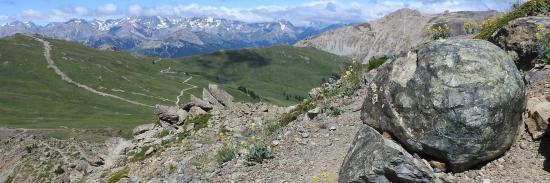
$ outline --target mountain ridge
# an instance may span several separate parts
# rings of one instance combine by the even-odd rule
[[[0,37],[6,37],[17,33],[30,34],[38,34],[56,39],[74,41],[97,48],[103,45],[111,45],[120,50],[156,57],[164,57],[171,58],[202,54],[222,49],[232,49],[250,47],[266,47],[284,44],[292,44],[306,37],[343,26],[345,24],[301,26],[296,26],[285,20],[279,20],[274,22],[248,23],[242,21],[209,17],[173,17],[151,16],[130,16],[116,19],[98,20],[71,19],[65,22],[53,22],[42,26],[29,22],[16,21],[0,26]]]
[[[448,25],[451,29],[451,36],[473,36],[473,34],[467,34],[464,30],[464,22],[479,22],[497,14],[497,11],[470,11],[448,12],[437,14],[424,14],[417,10],[405,8],[391,13],[379,19],[358,25],[348,26],[326,32],[307,38],[296,43],[295,46],[306,47],[312,47],[342,56],[353,57],[364,63],[368,62],[370,58],[375,57],[391,55],[408,50],[420,44],[431,41],[431,38],[428,29],[439,25]]]

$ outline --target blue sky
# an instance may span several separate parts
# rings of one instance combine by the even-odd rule
[[[297,25],[306,25],[314,23],[328,24],[333,23],[355,23],[369,21],[401,8],[408,8],[417,9],[425,13],[436,13],[448,10],[452,11],[471,10],[495,10],[504,11],[509,9],[510,5],[519,0],[327,0],[199,0],[143,0],[139,1],[123,0],[91,0],[85,1],[63,0],[0,0],[0,25],[14,20],[31,21],[41,24],[52,22],[65,21],[72,18],[95,19],[106,19],[127,16],[147,15],[152,16],[158,15],[165,16],[182,16],[186,17],[197,16],[208,16],[233,19],[249,22],[262,22],[283,19],[288,20]]]

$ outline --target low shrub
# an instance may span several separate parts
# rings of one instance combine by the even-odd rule
[[[436,25],[428,29],[428,31],[431,35],[432,36],[432,40],[445,39],[451,36],[452,30],[447,24],[443,24],[441,25]]]
[[[511,21],[522,17],[540,14],[543,13],[548,13],[550,10],[550,0],[531,0],[526,2],[521,5],[517,6],[510,12],[503,15],[499,15],[488,19],[482,22],[481,25],[482,28],[480,32],[475,38],[480,39],[489,40],[494,32],[495,32],[506,25]]]
[[[271,123],[266,126],[264,131],[265,131],[267,135],[271,135],[276,133],[277,131],[281,126],[280,124],[276,123]]]
[[[224,144],[222,148],[218,151],[217,156],[217,163],[221,165],[222,164],[226,162],[230,161],[236,157],[237,151],[235,147],[233,145],[229,144]]]
[[[193,131],[195,131],[195,132],[203,128],[209,127],[208,126],[208,121],[212,116],[212,115],[208,113],[204,113],[206,114],[203,114],[195,116],[191,116],[186,119],[186,123],[189,124],[193,124]]]
[[[13,181],[15,177],[10,175],[11,176],[6,177],[8,178],[3,182],[6,183],[13,183]]]
[[[262,164],[265,159],[269,159],[273,157],[272,150],[263,143],[259,142],[249,147],[251,148],[248,149],[249,152],[246,156],[246,160],[248,165],[251,166],[258,164]]]
[[[115,183],[119,181],[129,173],[129,169],[127,167],[125,168],[120,170],[115,173],[110,177],[109,178],[106,182],[109,183]]]
[[[294,109],[289,112],[282,114],[279,124],[281,126],[285,126],[291,122],[297,119],[298,116],[314,108],[315,107],[313,102],[310,100],[306,100],[301,103],[297,105],[295,109]]]
[[[168,130],[164,129],[157,135],[158,138],[162,138],[168,135],[169,135],[170,132]]]
[[[129,162],[136,162],[141,161],[147,158],[146,151],[153,147],[147,146],[142,148],[140,148],[142,149],[138,152],[134,154],[131,155],[133,155],[129,160]]]

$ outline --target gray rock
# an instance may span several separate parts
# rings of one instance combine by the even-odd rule
[[[103,158],[100,156],[94,156],[94,157],[88,160],[88,163],[92,166],[96,167],[101,166],[105,164],[105,162],[104,158]]]
[[[388,183],[391,182],[438,182],[437,178],[435,178],[434,173],[429,167],[420,160],[415,158],[394,141],[383,138],[383,136],[371,127],[364,125],[357,134],[347,155],[341,168],[338,181],[341,183],[356,182]]]
[[[550,29],[550,17],[542,16],[534,16],[528,17],[519,18],[510,22],[505,26],[493,34],[491,41],[500,47],[506,50],[514,51],[518,55],[519,59],[519,63],[520,67],[527,69],[533,66],[536,63],[534,62],[539,53],[538,46],[540,42],[541,38],[545,33],[538,30],[538,26],[543,26],[546,30]]]
[[[380,131],[391,132],[406,149],[415,152],[420,152],[434,157],[439,161],[447,163],[452,172],[461,172],[481,162],[490,160],[502,154],[510,147],[520,124],[526,101],[525,86],[517,69],[509,55],[499,48],[489,42],[480,40],[448,40],[434,42],[420,47],[406,56],[395,59],[379,68],[376,76],[369,86],[361,117],[363,122]]]
[[[64,173],[65,171],[62,166],[63,165],[58,164],[60,165],[57,165],[54,171],[55,174],[59,175]]]
[[[202,109],[203,108],[197,107],[192,107],[189,112],[189,115],[194,116],[196,116],[207,113],[207,112]]]
[[[177,112],[178,117],[178,121],[177,125],[182,125],[186,118],[187,118],[188,114],[188,112],[182,109],[178,109]]]
[[[525,77],[524,75],[525,83],[529,85],[532,84],[536,83],[536,82],[541,80],[544,79],[544,76],[541,71],[527,71],[529,72],[525,72]]]
[[[202,95],[203,100],[208,102],[209,103],[214,107],[218,107],[219,108],[223,107],[223,105],[219,103],[217,99],[213,96],[212,95],[207,89],[203,88]]]
[[[211,110],[213,107],[214,106],[207,101],[200,99],[193,95],[190,95],[190,102],[186,104],[183,108],[183,109],[188,111],[192,108],[190,107],[196,106],[201,108],[206,111]]]
[[[228,93],[222,89],[217,85],[213,84],[209,84],[208,89],[214,98],[220,103],[225,106],[232,106],[233,104],[233,96],[232,96]]]
[[[526,111],[525,113],[524,122],[527,128],[527,130],[531,135],[533,139],[537,140],[543,137],[543,136],[546,131],[550,121],[550,102],[549,102],[542,98],[530,98],[527,103]]]
[[[139,135],[144,133],[150,130],[154,129],[155,124],[143,124],[138,126],[133,129],[133,135]]]
[[[312,109],[307,112],[307,117],[308,115],[309,119],[313,119],[314,118],[321,113],[321,109],[319,107],[315,107],[317,108]]]
[[[173,124],[177,123],[179,120],[179,116],[178,111],[181,110],[177,107],[170,106],[156,105],[153,110],[153,113],[158,116],[160,120]]]

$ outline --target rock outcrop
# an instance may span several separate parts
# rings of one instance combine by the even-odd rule
[[[471,12],[467,11],[436,14],[423,14],[416,10],[406,9],[402,9],[384,16],[380,19],[360,25],[346,27],[323,33],[317,36],[307,38],[295,44],[295,46],[308,47],[312,47],[339,55],[357,58],[360,62],[367,63],[371,57],[391,55],[408,50],[431,40],[431,36],[427,30],[435,26],[448,25],[451,29],[451,36],[468,36],[465,31],[464,22],[479,22],[497,14],[495,11],[489,11]]]
[[[177,107],[173,107],[160,105],[156,105],[154,109],[153,108],[153,113],[158,116],[161,121],[167,122],[171,124],[181,123],[184,119],[185,120],[186,115],[185,117],[186,112],[184,110],[180,109]]]
[[[380,68],[372,82],[362,112],[362,119],[364,123],[371,126],[379,131],[392,133],[407,150],[428,155],[448,164],[451,171],[456,172],[464,171],[481,162],[493,159],[504,153],[511,145],[519,127],[526,100],[524,83],[511,57],[498,47],[489,42],[480,40],[448,40],[434,42],[420,47],[404,56],[391,61]]]
[[[540,52],[539,47],[541,40],[548,32],[550,28],[550,17],[544,16],[534,16],[532,17],[527,17],[519,18],[510,22],[510,23],[493,34],[491,41],[500,47],[515,54],[519,60],[518,65],[522,68],[527,70],[533,67]]]
[[[364,125],[355,138],[340,171],[339,182],[343,183],[354,182],[370,182],[374,183],[383,182],[435,182],[437,178],[435,178],[433,171],[429,165],[422,160],[414,157],[410,154],[397,143],[389,139],[383,137],[379,132],[368,126]]]

